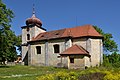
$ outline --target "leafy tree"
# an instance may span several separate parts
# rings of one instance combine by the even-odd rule
[[[103,34],[104,39],[103,40],[103,48],[105,52],[117,52],[118,51],[118,47],[116,43],[113,39],[113,38],[112,34],[108,33],[105,33],[101,30],[103,29],[101,29],[96,26],[93,27],[96,29],[102,36]]]
[[[112,34],[103,32],[102,29],[101,29],[96,26],[93,27],[96,29],[102,36],[103,34],[104,39],[103,40],[103,46],[104,52],[110,52],[113,54],[103,54],[103,66],[108,67],[120,67],[120,54],[117,53],[118,49],[118,47],[116,43],[113,39],[113,38]]]
[[[111,67],[111,64],[110,64],[108,56],[105,54],[103,54],[103,58],[104,62],[103,60],[103,66],[107,67]]]
[[[115,52],[110,55],[108,55],[109,61],[111,64],[115,63],[120,61],[120,55]]]
[[[11,20],[14,16],[13,12],[9,9],[7,9],[6,5],[1,1],[3,0],[0,0],[0,62],[5,62],[5,60],[12,61],[14,61],[17,55],[16,48],[16,46],[20,45],[18,42],[20,41],[18,36],[17,38],[15,34],[10,28],[12,26],[9,24],[13,21]]]
[[[103,60],[104,58],[103,65],[103,66],[107,67],[111,67],[118,68],[120,67],[120,54],[116,53],[118,52],[113,52],[113,53],[108,55],[104,54]]]
[[[16,41],[16,46],[18,47],[17,51],[18,49],[21,53],[21,45],[22,39],[22,35],[18,35]]]

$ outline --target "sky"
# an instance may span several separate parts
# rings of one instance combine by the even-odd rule
[[[42,21],[43,25],[44,28],[48,30],[46,31],[56,30],[60,29],[67,28],[89,24],[97,26],[102,29],[105,33],[111,33],[113,36],[113,38],[118,45],[118,49],[120,50],[120,12],[120,0],[4,0],[2,1],[6,4],[7,8],[9,8],[13,11],[15,16],[12,20],[12,24],[11,22],[12,28],[11,28],[15,33],[16,35],[20,35],[22,30],[21,27],[26,25],[25,23],[26,19],[30,18],[32,16],[33,4],[35,5],[35,11],[36,17],[40,19]]]

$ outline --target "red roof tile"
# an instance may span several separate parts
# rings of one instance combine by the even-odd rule
[[[58,30],[51,31],[47,32],[41,33],[32,40],[33,41],[41,40],[50,39],[62,38],[71,36],[72,38],[83,37],[89,36],[90,38],[90,36],[95,37],[102,37],[102,35],[101,35],[96,31],[92,25],[85,25],[83,26],[79,26],[71,28],[69,28]]]
[[[76,45],[74,45],[61,53],[59,54],[62,55],[69,55],[74,54],[85,55],[89,55],[89,52],[87,51],[82,47],[75,44]]]

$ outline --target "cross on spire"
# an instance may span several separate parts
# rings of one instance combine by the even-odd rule
[[[35,5],[33,3],[33,10],[32,15],[33,13],[32,17],[35,17]]]

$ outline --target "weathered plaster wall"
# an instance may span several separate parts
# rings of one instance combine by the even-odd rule
[[[90,64],[91,60],[90,62],[90,57],[86,56],[84,56],[85,64],[84,62],[85,66],[86,67],[90,67],[91,65]]]
[[[49,65],[54,66],[55,66],[62,61],[61,60],[59,53],[54,53],[54,49],[53,45],[58,44],[60,47],[60,53],[65,50],[64,41],[65,40],[61,39],[59,40],[51,40],[47,43],[49,43],[48,45],[49,47],[48,48],[49,54],[48,52],[48,57]]]
[[[36,26],[31,26],[29,27],[29,31],[27,31],[27,27],[24,28],[22,28],[22,44],[27,44],[28,41],[30,41],[32,38],[36,37],[38,34],[46,31]],[[35,51],[36,48],[34,48],[34,46],[29,45],[29,47],[28,46],[22,46],[22,61],[25,58],[26,53],[28,52],[29,54],[28,54],[28,64],[34,63],[35,62],[36,63],[35,59],[34,58],[39,57],[39,55],[31,57],[32,55],[34,55],[34,53],[37,53]],[[30,40],[27,40],[27,34],[30,34]],[[31,49],[28,51],[28,49]],[[33,61],[31,59],[33,59]],[[43,48],[42,49],[43,49]],[[42,59],[42,58],[41,58]],[[39,61],[39,60],[38,60]],[[43,60],[42,61],[43,61]]]
[[[85,61],[84,56],[77,55],[77,57],[75,54],[74,56],[70,56],[69,61],[69,67],[67,68],[71,69],[75,69],[79,68],[84,69],[85,67]],[[74,63],[70,63],[70,58],[74,58]]]
[[[70,40],[72,39],[67,39],[67,42],[66,39],[65,39],[49,40],[48,43],[48,47],[47,51],[48,49],[47,58],[47,63],[48,65],[46,66],[62,66],[70,68],[79,68],[77,67],[85,68],[86,65],[87,67],[94,66],[98,66],[96,65],[100,66],[99,65],[102,60],[102,40],[100,39],[94,39],[88,38],[90,39],[83,38],[82,39],[78,39]],[[60,45],[60,53],[62,52],[66,49],[72,46],[72,43],[73,45],[75,44],[79,45],[83,47],[88,50],[90,55],[91,55],[91,60],[89,57],[85,56],[82,59],[81,57],[77,55],[78,57],[75,56],[75,62],[74,64],[70,63],[69,58],[70,57],[63,57],[61,58],[59,54],[59,53],[54,53],[54,49],[53,45],[54,45],[56,44]],[[42,66],[46,65],[46,61],[45,63],[46,58],[45,51],[46,53],[45,49],[46,51],[45,47],[46,49],[45,45],[45,41],[43,42],[39,42],[32,44],[31,45],[29,53],[30,53],[29,56],[29,65],[41,65],[39,66],[44,65]],[[37,54],[36,51],[36,46],[41,46],[41,54]],[[62,65],[61,63],[62,61]],[[73,40],[73,43],[72,42]]]
[[[40,44],[29,45],[31,46],[30,49],[29,56],[30,54],[29,59],[30,59],[29,62],[30,60],[29,65],[38,65],[42,66],[45,65],[45,44],[43,43],[38,43]],[[36,46],[41,46],[41,54],[37,54]]]
[[[76,44],[83,47],[85,49],[87,49],[86,42],[87,44],[87,38],[79,38],[77,39],[73,39],[73,45]]]
[[[28,51],[28,46],[22,46],[22,62],[25,57]]]
[[[27,33],[26,28],[23,28],[22,31],[22,44],[27,43],[27,37],[28,31]]]
[[[102,48],[101,50],[102,46],[101,47],[102,43],[101,44],[102,40],[100,39],[91,39],[91,53],[90,51],[91,57],[91,66],[99,66],[101,62],[102,60],[103,62],[102,54],[103,56]]]
[[[33,37],[35,37],[39,34],[47,31],[44,31],[46,30],[41,29],[36,26],[34,28],[35,32]]]
[[[32,27],[29,27],[29,31],[26,30],[27,28],[28,27],[22,28],[22,44],[27,43],[28,39],[27,41],[27,34],[30,34],[30,40],[35,37],[39,34],[45,32],[46,32],[46,31],[36,26]]]
[[[47,48],[48,52],[47,55],[47,59],[44,58],[46,58],[45,53],[46,52],[45,49],[46,51],[45,46],[45,42],[43,43],[38,43],[31,45],[29,53],[29,61],[30,61],[29,65],[36,65],[34,64],[39,65],[45,65],[46,64],[45,61],[46,59],[47,61],[48,66],[57,66],[61,63],[61,59],[59,53],[54,53],[54,49],[53,45],[58,44],[60,47],[60,53],[64,51],[66,49],[66,45],[65,47],[66,43],[68,46],[67,47],[71,46],[71,42],[70,41],[72,40],[67,40],[69,41],[65,42],[65,39],[59,39],[57,40],[49,40],[48,43],[48,50]],[[41,46],[41,54],[36,54],[36,46]],[[31,58],[31,62],[30,60]]]

